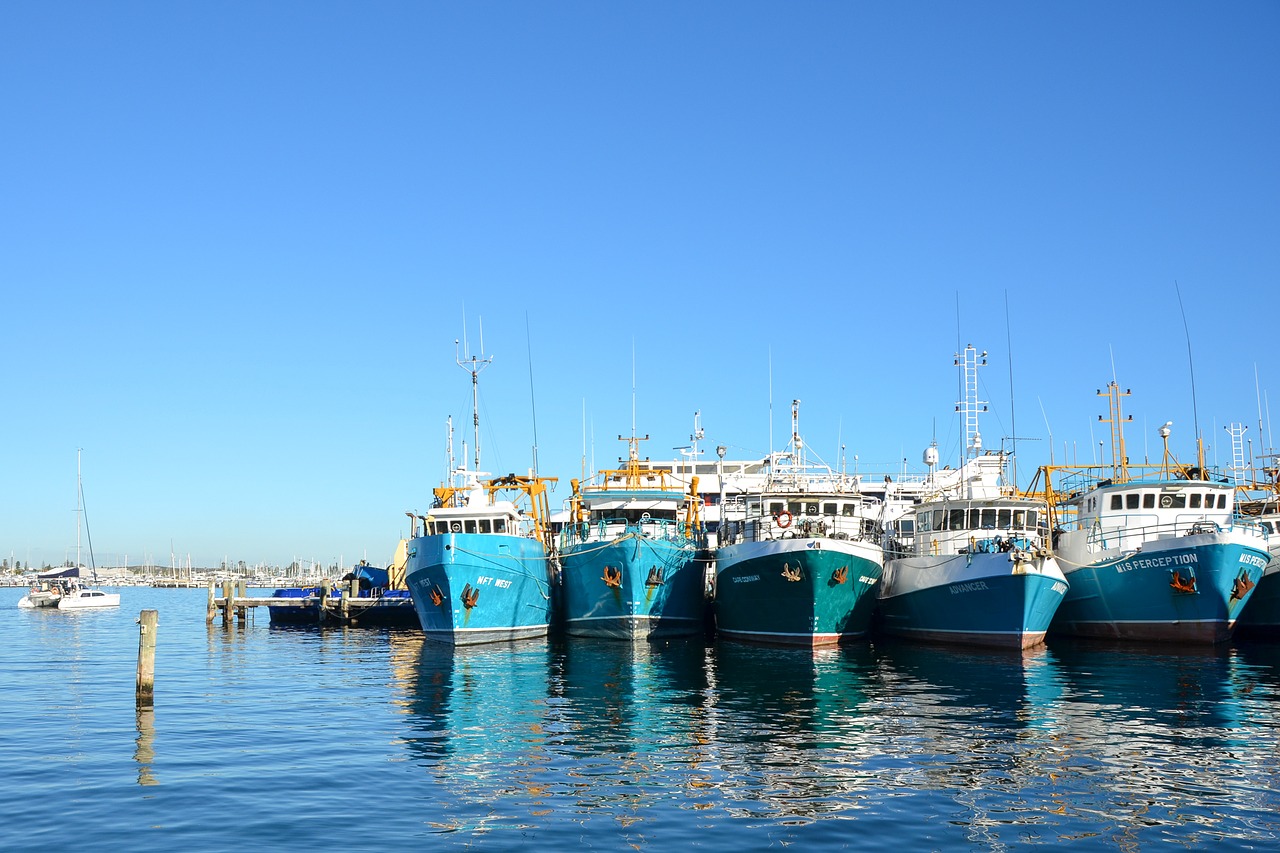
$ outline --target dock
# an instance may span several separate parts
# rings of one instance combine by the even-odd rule
[[[298,617],[288,620],[293,624],[305,624],[313,619],[316,624],[335,624],[355,627],[375,616],[377,624],[417,624],[416,612],[409,598],[387,599],[380,597],[359,597],[357,582],[353,580],[349,589],[340,589],[327,581],[321,582],[319,595],[303,597],[248,596],[246,582],[223,581],[220,596],[215,582],[209,582],[206,622],[211,624],[220,612],[223,626],[229,625],[234,621],[244,623],[255,608],[264,607],[296,609]]]

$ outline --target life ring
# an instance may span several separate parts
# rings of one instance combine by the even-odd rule
[[[774,516],[774,521],[780,528],[785,529],[791,525],[793,516],[788,510],[783,510]]]

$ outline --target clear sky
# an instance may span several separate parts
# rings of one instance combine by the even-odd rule
[[[1280,4],[1273,2],[323,2],[87,2],[12,0],[0,6],[0,318],[4,357],[0,380],[0,557],[41,565],[75,553],[77,447],[97,563],[258,562],[386,560],[446,471],[446,418],[454,416],[456,456],[470,432],[470,381],[455,362],[457,338],[494,359],[480,376],[483,470],[527,472],[536,440],[541,474],[558,476],[557,503],[583,469],[613,465],[635,420],[645,456],[677,458],[700,414],[708,457],[722,443],[732,458],[757,458],[785,444],[791,399],[801,399],[801,431],[825,461],[865,471],[922,472],[921,452],[936,435],[944,463],[959,458],[955,351],[969,342],[991,354],[982,376],[985,445],[1018,435],[1019,471],[1096,453],[1107,381],[1129,388],[1129,456],[1159,455],[1158,425],[1174,420],[1173,449],[1190,458],[1197,424],[1219,465],[1231,463],[1226,424],[1247,423],[1255,454],[1271,444],[1269,396],[1280,392],[1275,331],[1280,250]]]

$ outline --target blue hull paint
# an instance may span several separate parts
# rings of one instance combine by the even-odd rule
[[[629,639],[658,638],[696,635],[703,630],[705,602],[704,568],[697,549],[686,540],[653,539],[637,535],[628,535],[608,543],[591,542],[564,547],[561,554],[565,631],[572,636]],[[605,581],[617,569],[616,586]]]
[[[1071,587],[1052,624],[1051,632],[1080,636],[1155,641],[1215,643],[1227,640],[1261,576],[1269,556],[1265,551],[1230,542],[1166,545],[1164,540],[1145,543],[1143,550],[1125,557],[1066,572]],[[1175,570],[1183,580],[1194,574],[1195,592],[1181,592],[1172,587]],[[1246,577],[1250,590],[1240,596],[1237,582]]]
[[[407,581],[425,638],[458,646],[544,637],[548,634],[552,610],[552,591],[545,549],[539,541],[527,537],[461,533],[417,537],[408,545]],[[469,608],[465,602],[472,594],[476,595]]]
[[[914,639],[1020,649],[1035,646],[1042,642],[1067,590],[1067,586],[1056,572],[1048,574],[1035,573],[1011,574],[1001,554],[1002,570],[997,574],[973,577],[957,583],[944,583],[881,599],[877,614],[877,629],[887,634]]]

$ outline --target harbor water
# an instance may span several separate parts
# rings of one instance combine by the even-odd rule
[[[10,813],[0,827],[0,850],[68,849],[221,851],[245,845],[284,850],[480,849],[485,850],[1016,850],[1072,842],[1072,849],[1157,849],[1276,850],[1280,844],[1280,644],[1236,642],[1215,648],[1181,649],[1056,640],[1032,652],[992,652],[883,641],[809,652],[694,639],[652,645],[570,638],[454,650],[428,643],[414,630],[271,627],[264,608],[245,624],[206,624],[204,590],[124,588],[121,608],[77,613],[19,609],[20,589],[0,589],[0,772]],[[134,708],[139,612],[158,610],[154,710]]]

